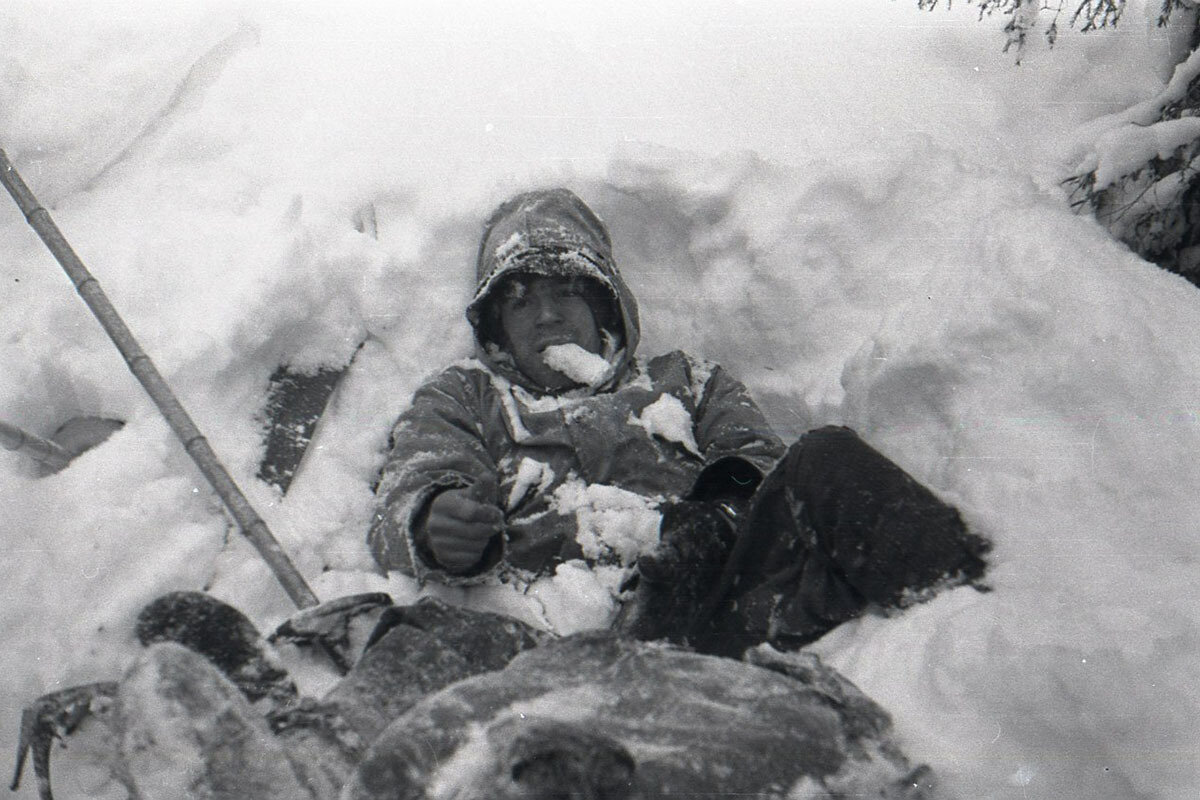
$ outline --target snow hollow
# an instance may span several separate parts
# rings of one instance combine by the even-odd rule
[[[966,798],[1191,798],[1200,782],[1200,491],[1200,295],[1195,287],[1136,258],[1090,219],[1071,214],[1058,183],[1077,126],[1129,106],[1162,87],[1166,35],[1151,24],[1158,3],[1131,3],[1118,32],[1063,36],[1053,51],[1037,45],[1018,68],[1002,50],[1001,18],[978,20],[975,7],[918,13],[915,0],[783,3],[136,4],[120,8],[15,0],[0,10],[0,144],[53,215],[257,509],[322,598],[381,588],[411,600],[415,587],[374,572],[364,537],[389,426],[423,377],[470,352],[465,307],[482,219],[499,199],[527,186],[569,185],[610,224],[624,275],[641,302],[645,355],[680,347],[719,362],[747,384],[787,439],[818,423],[847,424],[962,511],[972,526],[995,540],[990,594],[958,589],[892,618],[869,617],[831,633],[814,649],[892,712],[907,753],[937,770],[948,794]],[[0,450],[0,675],[0,752],[14,752],[21,705],[44,692],[118,676],[135,651],[133,616],[147,600],[171,589],[205,589],[243,609],[265,630],[285,619],[291,607],[14,205],[0,202],[0,419],[45,437],[74,415],[119,417],[126,427],[56,475],[43,478],[23,455]],[[256,478],[268,377],[281,362],[303,368],[342,363],[366,339],[286,497]],[[75,768],[56,786],[59,796],[122,796],[98,771]],[[543,598],[568,625],[567,589],[601,590],[566,577]],[[16,797],[37,796],[31,776]]]

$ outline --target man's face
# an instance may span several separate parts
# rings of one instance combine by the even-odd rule
[[[547,346],[573,343],[592,353],[601,353],[602,341],[592,310],[577,279],[542,276],[531,276],[514,285],[499,298],[500,319],[507,349],[521,372],[545,388],[552,390],[567,388],[574,382],[544,364],[542,352]]]

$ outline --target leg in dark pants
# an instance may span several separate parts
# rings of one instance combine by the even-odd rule
[[[739,533],[720,584],[702,616],[702,627],[687,638],[701,650],[737,655],[746,647],[765,640],[794,646],[815,639],[842,622],[861,614],[869,605],[901,608],[945,586],[977,581],[984,573],[990,542],[968,531],[955,508],[946,504],[847,428],[827,427],[804,434],[759,487],[739,527]]]

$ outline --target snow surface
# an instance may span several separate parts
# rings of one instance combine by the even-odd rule
[[[0,140],[319,597],[383,588],[405,602],[416,588],[373,573],[364,537],[389,426],[423,377],[471,351],[464,310],[482,219],[503,196],[532,185],[567,184],[591,202],[612,227],[618,262],[642,305],[644,355],[678,347],[720,363],[746,382],[785,437],[820,423],[846,423],[959,508],[996,546],[989,594],[957,589],[891,618],[870,617],[838,629],[814,648],[891,711],[907,752],[935,767],[949,793],[966,798],[1192,798],[1200,779],[1200,593],[1196,593],[1200,486],[1200,308],[1196,288],[1135,258],[1088,218],[1071,215],[1058,182],[1081,158],[1075,133],[1164,89],[1178,38],[1150,24],[1159,3],[1132,3],[1117,32],[1062,36],[1052,52],[1033,39],[1018,68],[1001,50],[1003,17],[982,20],[966,3],[918,14],[915,2],[697,3],[192,4],[103,6],[11,0],[0,9]],[[123,418],[126,427],[57,475],[42,478],[21,454],[0,451],[0,516],[4,525],[0,730],[13,753],[21,704],[41,693],[119,675],[136,651],[131,628],[139,606],[167,589],[204,589],[241,607],[265,630],[287,617],[289,605],[17,210],[0,208],[2,420],[44,436],[77,414]],[[303,367],[342,363],[366,339],[286,497],[256,479],[267,378],[281,360]],[[584,621],[588,598],[566,605],[581,570],[566,564],[541,598],[562,625]],[[96,784],[60,755],[63,800]],[[31,777],[15,797],[36,796]]]

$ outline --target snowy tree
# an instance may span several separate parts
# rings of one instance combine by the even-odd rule
[[[1200,4],[1193,0],[1162,0],[1157,19],[1159,26],[1178,26],[1188,37],[1187,55],[1175,67],[1174,75],[1162,92],[1120,113],[1094,121],[1087,130],[1093,144],[1063,182],[1074,208],[1091,211],[1113,235],[1143,257],[1200,285],[1200,83]],[[1016,50],[1018,61],[1030,34],[1041,28],[1049,44],[1055,43],[1062,20],[1084,32],[1118,25],[1127,0],[974,0],[982,17],[996,13],[1007,15],[1005,50]],[[920,9],[933,9],[940,0],[918,0]]]

